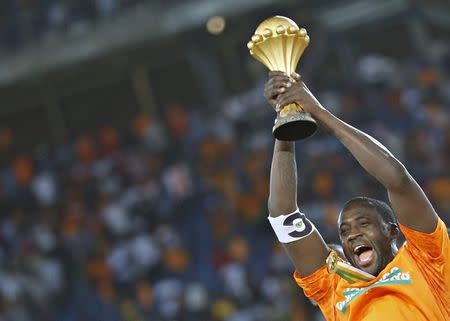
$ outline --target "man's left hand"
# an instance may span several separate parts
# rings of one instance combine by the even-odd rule
[[[324,108],[316,98],[309,90],[305,84],[297,73],[293,73],[291,76],[291,87],[281,86],[285,88],[282,93],[279,94],[276,101],[277,107],[282,107],[292,103],[296,103],[301,106],[304,110],[314,116],[318,112],[324,109]]]

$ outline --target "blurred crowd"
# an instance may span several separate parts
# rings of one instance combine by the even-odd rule
[[[220,110],[176,105],[168,106],[162,115],[137,115],[126,132],[106,127],[91,135],[80,136],[73,143],[54,149],[39,145],[33,153],[16,155],[0,172],[0,321],[303,321],[322,320],[319,312],[303,295],[292,279],[293,268],[274,236],[266,220],[270,165],[273,141],[271,130],[274,114],[262,97],[262,84],[247,93],[225,100]],[[372,134],[390,148],[404,163],[422,187],[445,222],[450,224],[450,128],[449,124],[450,82],[448,70],[431,66],[392,61],[384,57],[366,56],[357,62],[352,76],[345,82],[333,81],[309,85],[324,105],[343,119]],[[315,136],[297,144],[300,183],[299,205],[315,223],[328,243],[338,243],[336,220],[342,202],[360,194],[386,200],[385,190],[363,171],[336,139],[320,131]],[[10,145],[1,143],[2,153],[7,153]]]
[[[152,2],[156,5],[163,3],[159,0],[154,1],[146,0],[3,0],[0,9],[0,48],[8,50],[13,50],[25,44],[31,44],[36,43],[46,38],[50,38],[56,34],[78,29],[82,29],[104,19],[113,18],[131,8],[141,3]]]

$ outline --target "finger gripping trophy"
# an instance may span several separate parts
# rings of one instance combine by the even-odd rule
[[[275,16],[265,20],[259,25],[247,46],[252,56],[263,64],[272,71],[280,71],[284,72],[289,76],[295,71],[300,58],[308,44],[310,39],[305,29],[299,28],[295,22],[288,18],[281,16]],[[280,140],[293,141],[309,137],[317,130],[317,124],[310,114],[304,111],[300,105],[294,103],[286,106],[281,106],[280,110],[277,114],[273,128],[273,133],[274,137]]]

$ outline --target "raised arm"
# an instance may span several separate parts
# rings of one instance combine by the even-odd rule
[[[341,141],[367,172],[377,179],[387,190],[392,207],[399,221],[403,225],[415,230],[426,233],[434,232],[439,218],[423,191],[399,160],[394,157],[390,151],[374,138],[339,119],[324,108],[308,89],[302,81],[295,75],[297,82],[293,82],[279,97],[278,102],[281,106],[295,101],[303,106],[306,111],[310,112],[317,121]]]
[[[271,169],[270,184],[270,193],[268,203],[269,212],[271,217],[275,217],[292,213],[297,210],[297,172],[295,154],[295,146],[293,142],[280,141],[276,140],[274,150]],[[318,232],[315,229],[311,234],[293,242],[283,244],[296,269],[303,277],[311,274],[325,264],[325,261],[329,250]],[[270,102],[275,102],[271,98],[278,94],[278,88],[272,86],[276,82],[272,76],[266,87],[265,94]],[[279,76],[284,80],[289,78]]]

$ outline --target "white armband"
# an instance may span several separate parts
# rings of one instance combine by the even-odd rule
[[[315,226],[306,217],[306,216],[297,209],[296,211],[290,214],[286,215],[282,215],[275,217],[268,216],[268,219],[278,239],[282,243],[289,243],[298,240],[307,236],[311,234],[315,230]]]

